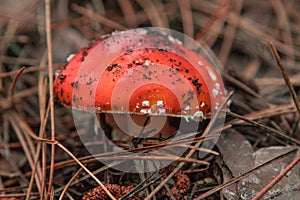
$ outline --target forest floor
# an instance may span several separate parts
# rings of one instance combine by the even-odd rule
[[[84,194],[103,183],[114,194],[116,189],[136,196],[128,199],[299,199],[300,191],[300,150],[300,124],[299,120],[300,108],[300,2],[296,0],[251,1],[235,0],[150,0],[126,0],[96,1],[92,0],[52,1],[33,0],[19,1],[0,1],[0,199],[81,199]],[[100,37],[116,30],[122,31],[139,27],[163,27],[183,33],[192,38],[205,48],[209,50],[220,71],[230,97],[230,107],[217,145],[203,158],[199,158],[199,152],[206,150],[197,147],[189,148],[196,150],[190,159],[184,154],[181,160],[174,161],[172,166],[150,173],[136,174],[119,171],[105,166],[91,155],[82,142],[74,121],[72,110],[61,105],[52,91],[55,72],[66,64],[66,58]],[[98,191],[102,192],[98,199],[109,198],[99,187]],[[170,178],[164,185],[159,183]]]

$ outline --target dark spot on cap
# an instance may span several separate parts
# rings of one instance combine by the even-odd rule
[[[91,85],[93,81],[91,77],[90,76],[88,83],[87,81],[86,85]]]
[[[87,56],[88,54],[88,53],[85,49],[82,53],[82,56]]]
[[[113,105],[113,109],[115,110],[119,110],[119,107],[117,105]]]
[[[187,100],[183,102],[185,104],[183,105],[190,106],[190,104],[189,100]]]
[[[59,78],[62,82],[66,77],[66,75],[60,74],[59,77]]]
[[[146,79],[151,80],[151,77],[147,76],[147,74],[143,74],[143,78]]]
[[[60,95],[63,96],[64,94],[64,89],[62,87],[60,90]]]
[[[141,66],[145,69],[143,70],[147,70],[149,66],[144,64]]]
[[[113,68],[113,66],[108,66],[107,69],[109,71],[111,71]]]
[[[192,84],[196,87],[197,93],[200,94],[202,85],[203,84],[199,83],[199,79],[197,77],[192,80]]]
[[[71,106],[71,102],[68,102],[64,101],[63,104],[65,104],[67,106]]]
[[[74,81],[76,82],[71,83],[71,86],[74,88],[78,88],[78,81]]]

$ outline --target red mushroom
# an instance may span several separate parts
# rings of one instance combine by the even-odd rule
[[[117,116],[121,117],[125,114],[129,115],[138,126],[147,126],[146,117],[153,116],[151,122],[147,130],[151,130],[162,121],[163,125],[159,125],[162,130],[160,132],[166,137],[175,131],[177,127],[169,124],[168,120],[163,121],[160,117],[169,118],[185,118],[187,122],[194,121],[201,124],[201,120],[209,119],[224,99],[225,91],[220,75],[212,63],[194,51],[184,46],[170,35],[140,29],[132,31],[118,32],[102,39],[78,52],[59,73],[56,80],[54,89],[60,102],[66,106],[81,110],[87,110],[104,114],[106,119],[106,123],[112,126],[127,126],[126,131],[135,136],[139,136],[141,129],[135,130],[134,125],[128,125],[128,120],[111,120]]]

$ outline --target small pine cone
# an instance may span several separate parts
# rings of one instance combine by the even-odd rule
[[[180,171],[176,177],[177,180],[176,181],[175,185],[173,187],[174,189],[175,187],[178,195],[180,194],[180,197],[175,199],[180,199],[189,189],[191,185],[191,181],[189,177],[181,171]]]
[[[121,192],[121,196],[119,197],[117,198],[119,198],[125,195],[130,192],[130,191],[134,189],[134,186],[121,186],[121,190],[120,188]],[[128,198],[128,200],[138,200],[142,199],[136,196]]]
[[[105,192],[101,186],[97,186],[86,193],[82,198],[82,200],[105,200],[109,199],[109,197],[106,192]],[[104,185],[109,191],[113,196],[119,196],[120,194],[120,186],[116,184],[104,184]]]
[[[110,199],[106,192],[105,192],[101,186],[97,186],[86,193],[82,198],[82,200],[106,200]],[[120,186],[116,184],[104,184],[104,185],[113,196],[117,199],[121,198],[123,196],[128,193],[133,189],[134,189],[134,186]],[[128,200],[138,200],[141,198],[135,197],[130,197],[132,198],[128,198]]]
[[[191,183],[189,177],[181,171],[180,171],[176,177],[176,184],[173,186],[176,187],[179,194],[183,195],[187,192],[190,187]]]
[[[188,176],[181,171],[179,171],[177,175],[174,176],[175,182],[175,184],[171,187],[170,191],[177,200],[182,199],[183,195],[187,192],[190,187],[191,184],[190,179]],[[169,193],[168,196],[171,196]]]

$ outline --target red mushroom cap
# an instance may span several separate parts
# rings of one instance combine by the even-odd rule
[[[81,50],[75,55],[59,73],[56,80],[54,89],[59,100],[65,105],[77,109],[82,109],[100,112],[115,113],[125,113],[159,115],[178,116],[208,116],[221,104],[224,99],[225,91],[221,78],[217,70],[212,63],[200,55],[184,46],[171,36],[162,34],[144,31],[140,28],[138,31],[126,32],[119,32],[96,42],[89,47]]]

